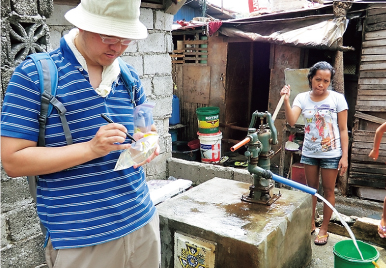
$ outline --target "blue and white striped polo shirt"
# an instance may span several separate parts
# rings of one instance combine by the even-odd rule
[[[107,156],[96,159],[60,172],[40,176],[37,192],[37,210],[41,221],[47,229],[55,249],[72,248],[95,245],[122,237],[140,228],[148,223],[155,213],[155,208],[151,200],[142,167],[136,169],[132,168],[117,171],[113,170],[121,151],[110,152]],[[63,103],[67,110],[66,116],[72,135],[74,143],[86,142],[91,140],[101,126],[107,124],[100,114],[105,113],[115,122],[125,125],[129,133],[133,134],[134,129],[133,120],[133,101],[138,105],[146,101],[146,97],[138,76],[132,67],[130,68],[134,83],[134,92],[130,95],[121,78],[114,82],[110,94],[105,97],[99,96],[91,86],[88,76],[79,63],[63,38],[59,48],[50,53],[58,69],[58,85],[56,98]],[[37,142],[39,129],[38,118],[40,111],[40,86],[35,64],[30,60],[26,60],[17,67],[8,86],[3,105],[1,120],[1,135],[4,136],[29,140]],[[65,146],[66,142],[61,122],[56,110],[54,109],[47,121],[46,138],[46,146],[52,147]]]

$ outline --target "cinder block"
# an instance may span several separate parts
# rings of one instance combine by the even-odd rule
[[[128,46],[124,53],[127,54],[134,53],[138,52],[138,41],[132,41]]]
[[[140,17],[139,19],[147,28],[149,30],[153,29],[153,11],[154,10],[150,9],[141,8],[140,13]]]
[[[166,45],[167,53],[169,53],[173,52],[174,48],[173,39],[171,34],[166,34],[165,37]]]
[[[51,51],[59,47],[60,43],[60,39],[62,36],[62,32],[63,28],[61,27],[52,27],[51,25],[50,30],[50,45],[49,50]]]
[[[234,175],[233,180],[243,182],[251,184],[253,183],[253,178],[251,174],[245,169],[241,169],[233,168]]]
[[[37,16],[38,14],[38,12],[37,1],[28,1],[28,5],[23,1],[17,1],[13,0],[12,2],[11,0],[12,6],[12,10],[19,15],[24,16]]]
[[[141,76],[144,74],[143,71],[143,61],[142,56],[132,56],[125,54],[122,57],[122,59],[130,65],[136,70],[138,75]]]
[[[171,95],[173,92],[173,81],[171,76],[170,75],[168,76],[161,76],[163,77],[158,76],[154,77],[153,80],[154,89],[154,93],[156,96],[160,96]]]
[[[149,98],[153,95],[153,89],[152,78],[148,77],[143,77],[140,79],[146,95],[148,99]]]
[[[171,158],[171,153],[164,153],[159,155],[150,162],[151,163],[146,164],[147,166],[146,174],[147,176],[151,176],[152,179],[164,179],[167,177],[166,174],[166,165],[162,164],[165,163],[167,159]]]
[[[9,235],[8,221],[6,216],[3,214],[1,214],[1,246],[2,248],[11,243],[11,242],[8,237]]]
[[[172,159],[168,159],[167,163],[168,171],[168,176],[190,180],[196,185],[198,184],[197,182],[199,178],[198,175],[198,171],[200,168],[201,163],[175,158],[170,158]]]
[[[154,29],[161,30],[170,31],[172,30],[173,18],[174,16],[170,14],[167,14],[162,11],[155,11],[155,18]]]
[[[27,239],[11,245],[9,247],[1,249],[1,267],[8,267],[27,268],[36,267],[38,266],[44,268],[41,265],[45,263],[45,256],[43,247],[44,243],[44,237],[39,235],[33,236]]]
[[[22,206],[7,213],[8,220],[10,233],[10,237],[12,241],[21,241],[33,236],[42,235],[39,218],[38,218],[34,204],[30,203]]]
[[[153,116],[156,118],[160,118],[164,119],[166,116],[170,116],[170,115],[172,111],[172,95],[161,98],[155,100],[156,104],[156,105],[153,111]]]
[[[64,16],[67,11],[77,6],[75,5],[77,4],[71,5],[59,5],[54,3],[54,11],[52,15],[48,18],[47,19],[47,23],[48,25],[57,26],[61,26],[66,25],[74,27],[71,23],[66,20]]]
[[[158,33],[149,33],[148,37],[145,39],[138,41],[139,45],[139,52],[148,53],[166,53],[166,46],[165,35],[164,33],[160,33],[156,32]]]
[[[197,182],[200,184],[217,177],[225,179],[233,180],[233,170],[231,170],[225,167],[210,164],[204,163],[202,163],[198,171],[197,177],[199,178]]]
[[[169,55],[167,54],[163,54],[159,55],[145,55],[144,58],[144,74],[148,75],[161,74],[168,74],[170,75],[172,71],[171,59]]]
[[[23,177],[11,178],[7,180],[2,180],[1,185],[1,206],[2,214],[18,207],[19,207],[18,203],[23,201],[27,199],[30,200],[27,202],[32,202],[32,198],[29,191],[27,179]]]

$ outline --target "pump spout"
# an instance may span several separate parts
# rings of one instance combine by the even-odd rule
[[[255,165],[248,165],[248,171],[252,174],[254,174],[260,177],[267,179],[272,179],[272,172],[268,170],[267,170]]]

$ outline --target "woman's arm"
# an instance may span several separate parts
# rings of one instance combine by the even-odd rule
[[[291,107],[289,99],[290,95],[290,87],[289,85],[285,85],[282,89],[280,93],[281,97],[283,95],[285,95],[284,104],[285,109],[285,113],[286,119],[289,124],[289,125],[294,126],[299,117],[301,113],[301,108],[297,106],[293,106],[291,109]]]
[[[340,176],[341,176],[347,171],[348,165],[348,140],[347,119],[347,110],[344,110],[338,113],[338,124],[340,135],[340,141],[341,145],[342,155],[341,159],[339,163],[338,170],[340,170]]]
[[[386,130],[386,122],[377,128],[377,129],[375,133],[374,140],[373,148],[370,153],[369,156],[370,157],[374,159],[372,160],[376,160],[378,158],[379,154],[379,149],[381,141],[383,135]]]

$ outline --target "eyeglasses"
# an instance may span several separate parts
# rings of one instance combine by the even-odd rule
[[[119,42],[123,45],[129,45],[132,40],[130,39],[122,39],[114,37],[111,37],[99,34],[101,38],[103,43],[108,44],[117,44]]]

